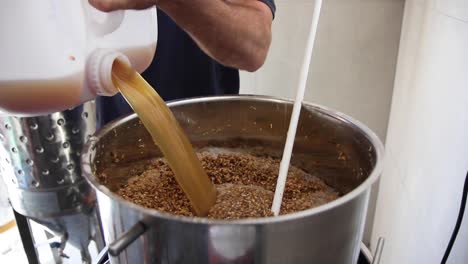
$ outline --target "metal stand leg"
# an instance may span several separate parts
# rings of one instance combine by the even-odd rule
[[[39,264],[39,260],[37,252],[35,247],[34,244],[33,235],[32,237],[30,226],[27,218],[13,210],[14,211],[14,215],[17,225],[21,239],[29,264]]]

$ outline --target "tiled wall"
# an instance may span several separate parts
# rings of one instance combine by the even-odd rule
[[[350,115],[365,123],[384,140],[387,126],[395,72],[404,4],[404,0],[323,0],[322,13],[309,78],[305,100],[331,107]],[[300,68],[314,4],[313,0],[276,0],[277,12],[273,29],[273,41],[270,53],[266,63],[262,69],[255,73],[241,73],[241,93],[271,95],[291,98],[295,97]],[[370,221],[372,220],[375,197],[375,189],[369,212]],[[370,231],[368,227],[364,240],[369,241]]]

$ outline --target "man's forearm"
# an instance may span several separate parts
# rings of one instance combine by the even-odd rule
[[[262,3],[256,0],[158,0],[158,7],[171,17],[176,23],[188,33],[207,54],[224,65],[250,71],[255,71],[264,63],[271,41],[271,24],[272,14],[268,7]]]

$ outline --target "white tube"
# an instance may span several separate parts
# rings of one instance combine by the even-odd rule
[[[320,14],[322,4],[322,0],[315,0],[314,12],[313,12],[311,25],[304,58],[300,74],[299,86],[297,92],[289,127],[285,147],[280,165],[279,174],[272,206],[272,211],[276,217],[278,216],[280,211],[282,200],[286,183],[287,177],[294,141],[296,134],[299,117],[306,86],[310,63],[312,56]]]

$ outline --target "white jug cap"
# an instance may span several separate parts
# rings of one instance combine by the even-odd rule
[[[109,49],[97,49],[90,54],[87,60],[85,72],[87,85],[89,90],[94,94],[102,96],[112,96],[116,94],[118,90],[114,85],[112,81],[112,67],[115,60],[119,60],[129,65],[131,64],[127,56],[122,53],[115,50]]]

